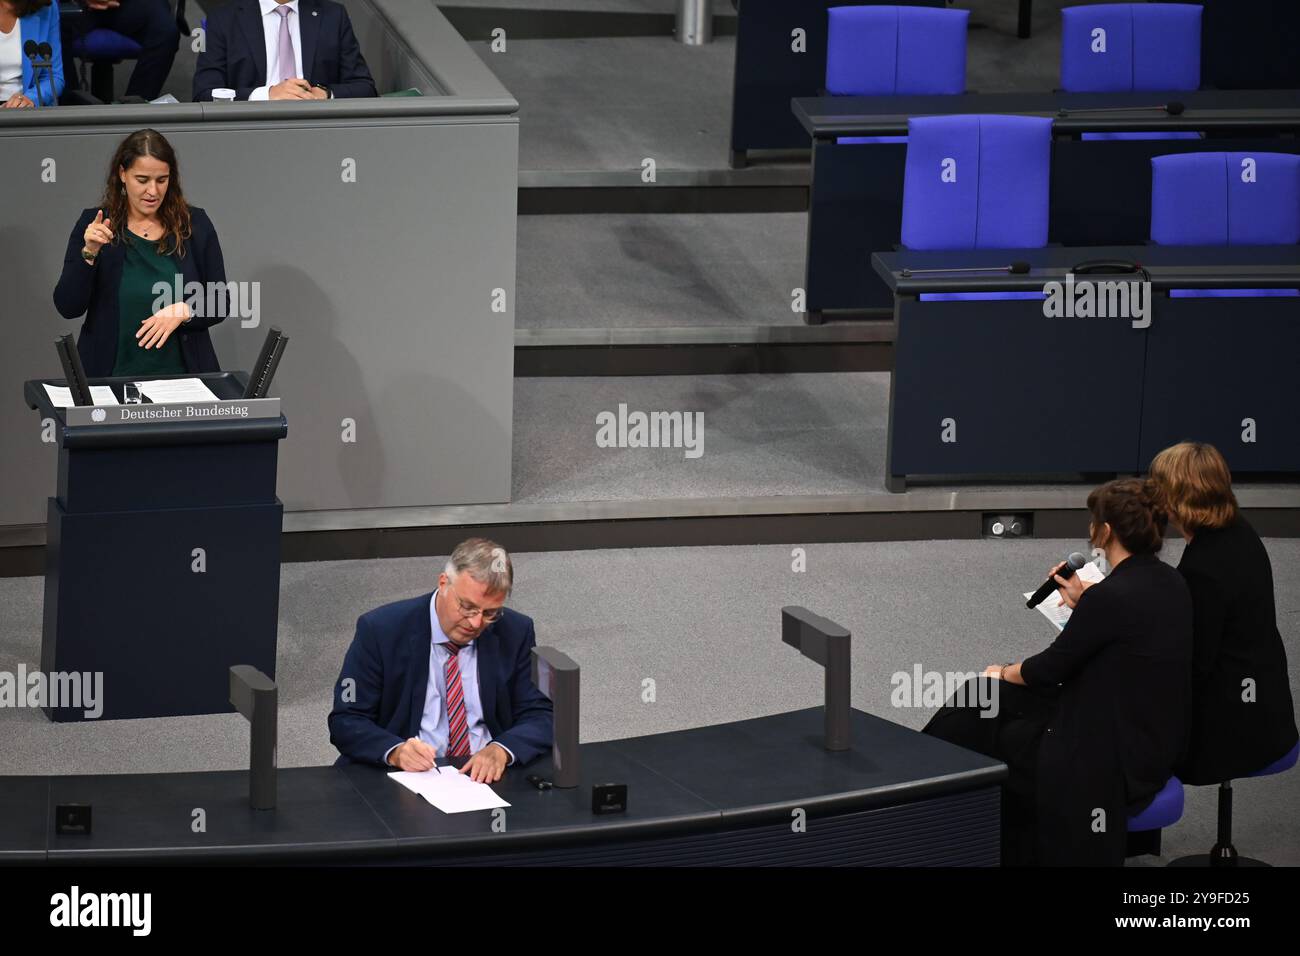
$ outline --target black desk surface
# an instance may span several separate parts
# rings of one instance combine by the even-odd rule
[[[1141,263],[1149,272],[1153,288],[1300,288],[1300,246],[1215,246],[1209,247],[1148,245],[1109,247],[1048,247],[1039,249],[918,251],[875,252],[871,259],[876,272],[892,291],[905,295],[926,292],[974,290],[1003,291],[1041,291],[1047,281],[1062,281],[1073,266],[1090,260],[1117,259]],[[901,275],[903,269],[952,269],[1006,266],[1021,260],[1031,266],[1028,274],[988,273]],[[1081,278],[1098,281],[1137,279],[1134,274],[1091,274]]]
[[[577,789],[537,791],[524,780],[529,773],[550,774],[549,756],[525,768],[512,768],[494,788],[508,803],[506,833],[493,832],[491,811],[446,815],[391,780],[381,768],[362,766],[281,769],[277,810],[256,812],[247,805],[247,774],[242,771],[50,777],[5,777],[0,786],[0,862],[263,862],[437,854],[643,836],[662,836],[777,819],[799,806],[810,816],[883,806],[996,785],[1007,775],[1004,764],[859,711],[853,711],[853,748],[832,754],[821,747],[821,707],[729,724],[582,746],[582,783]],[[93,836],[58,836],[53,829],[54,806],[71,801],[93,806]],[[626,813],[596,817],[590,809],[592,783],[627,783],[629,794]],[[193,832],[196,809],[204,810],[206,832]]]
[[[792,99],[793,114],[814,139],[846,135],[899,135],[907,133],[907,119],[912,116],[983,113],[1050,116],[1055,119],[1054,130],[1061,134],[1088,131],[1147,131],[1230,130],[1266,127],[1273,129],[1300,129],[1300,90],[1210,90],[1189,92],[1112,93],[972,93],[947,95],[877,96],[824,96]],[[1132,107],[1157,107],[1140,112],[1058,115],[1061,109]],[[1171,102],[1183,103],[1185,112],[1175,118],[1158,107]]]

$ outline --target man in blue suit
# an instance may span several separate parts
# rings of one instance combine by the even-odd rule
[[[510,556],[494,542],[475,537],[459,544],[444,567],[435,592],[381,607],[360,617],[335,688],[334,707],[329,717],[330,739],[342,754],[336,764],[359,762],[414,772],[432,769],[436,757],[468,758],[462,770],[477,782],[494,783],[509,765],[525,765],[550,748],[553,740],[552,703],[532,684],[530,651],[535,645],[533,620],[503,606],[514,582]]]
[[[212,100],[213,88],[233,88],[236,100],[303,100],[377,96],[376,88],[357,41],[346,8],[332,0],[241,0],[216,10],[207,18],[205,50],[199,54],[191,90],[195,101]]]

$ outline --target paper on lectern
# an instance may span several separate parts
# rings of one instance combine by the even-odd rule
[[[161,404],[193,402],[215,402],[220,400],[203,381],[197,378],[170,379],[142,381],[135,383],[142,394],[154,403]]]
[[[53,406],[60,408],[74,407],[75,403],[69,387],[55,386],[43,384]],[[90,387],[91,400],[94,405],[101,406],[107,406],[119,404],[110,386],[95,385]]]

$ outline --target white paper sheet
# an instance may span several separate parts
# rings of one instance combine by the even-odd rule
[[[52,404],[56,407],[66,408],[75,406],[70,387],[55,386],[43,384]],[[106,406],[119,404],[110,386],[95,385],[90,387],[92,404],[99,406]]]
[[[141,393],[154,403],[212,402],[220,400],[199,378],[181,378],[175,379],[142,381],[135,384],[139,387]]]
[[[509,807],[509,803],[500,798],[489,785],[472,781],[468,776],[449,766],[436,768],[423,772],[400,771],[389,774],[389,778],[423,797],[430,803],[445,813],[455,813]]]
[[[1071,609],[1063,603],[1058,590],[1050,593],[1036,608],[1059,630],[1063,630],[1072,613]],[[1097,583],[1105,579],[1095,562],[1089,562],[1076,573],[1081,580],[1092,583]],[[1032,598],[1033,592],[1026,592],[1023,596],[1027,599]]]

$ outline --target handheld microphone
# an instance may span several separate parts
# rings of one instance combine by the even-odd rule
[[[934,274],[989,273],[1007,273],[1017,275],[1027,274],[1030,270],[1030,263],[1022,261],[1017,261],[1005,266],[950,268],[902,269],[899,274],[903,277]]]
[[[1159,104],[1148,106],[1109,107],[1079,108],[1061,108],[1058,112],[1058,116],[1064,117],[1072,115],[1094,113],[1113,113],[1163,111],[1172,116],[1180,116],[1185,110],[1185,105],[1177,100],[1166,104]]]
[[[1054,591],[1061,586],[1054,580],[1054,576],[1049,576],[1047,580],[1039,587],[1027,601],[1026,607],[1033,610]],[[1054,574],[1067,580],[1087,564],[1087,557],[1077,552],[1069,554],[1064,566]]]

